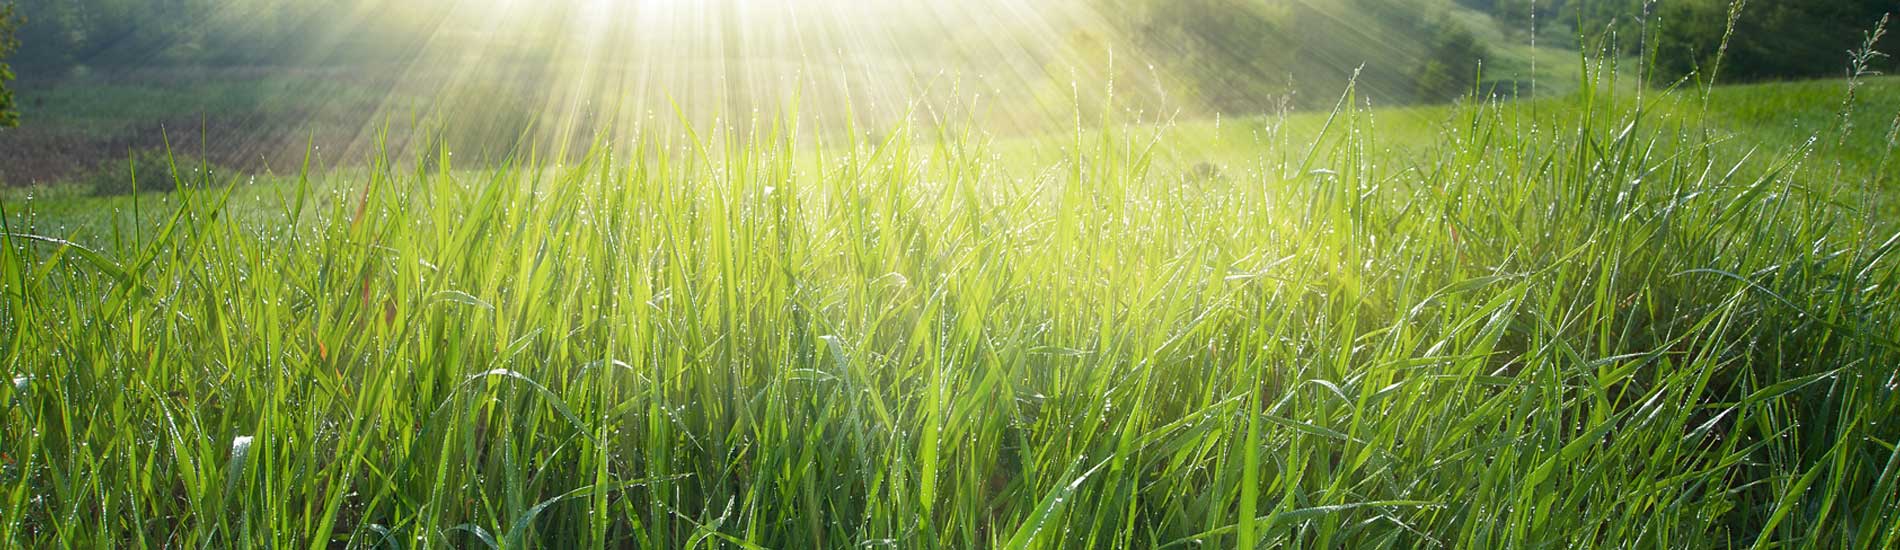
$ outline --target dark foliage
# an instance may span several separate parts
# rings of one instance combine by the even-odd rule
[[[19,122],[17,109],[14,96],[7,84],[14,76],[6,60],[8,56],[18,45],[15,34],[22,20],[16,15],[14,7],[9,4],[0,4],[0,128],[17,126]]]
[[[21,46],[14,63],[22,72],[58,75],[79,67],[153,67],[174,66],[311,65],[370,62],[419,47],[424,33],[411,32],[446,13],[443,3],[433,0],[378,2],[367,0],[314,1],[294,0],[17,0],[26,23],[18,29]]]
[[[1469,30],[1450,22],[1442,22],[1435,33],[1427,56],[1420,64],[1414,81],[1415,91],[1422,100],[1445,101],[1460,97],[1479,83],[1481,63],[1488,54],[1487,50]]]
[[[1893,0],[1788,0],[1750,3],[1739,14],[1726,51],[1722,55],[1718,78],[1731,81],[1759,81],[1779,79],[1842,76],[1849,64],[1850,52],[1859,48],[1866,34],[1887,13],[1900,8]],[[1686,0],[1666,3],[1657,14],[1663,26],[1657,50],[1658,78],[1670,80],[1694,73],[1706,75],[1715,60],[1727,29],[1730,2],[1715,0]],[[1891,39],[1876,47],[1892,45]]]
[[[1169,64],[1172,72],[1187,82],[1207,105],[1223,112],[1265,111],[1290,94],[1296,106],[1323,108],[1338,97],[1341,84],[1356,77],[1359,93],[1386,102],[1438,101],[1457,96],[1472,86],[1484,48],[1473,34],[1458,23],[1434,16],[1436,5],[1420,0],[1352,0],[1337,3],[1263,2],[1244,0],[1097,0],[1132,42]],[[1414,48],[1413,44],[1431,44],[1429,48]]]
[[[1610,43],[1609,33],[1616,33],[1614,45],[1624,53],[1637,54],[1646,47],[1654,50],[1656,65],[1652,79],[1667,84],[1692,75],[1699,79],[1714,77],[1731,83],[1842,76],[1849,64],[1851,50],[1856,50],[1883,15],[1900,10],[1895,0],[1758,0],[1740,5],[1733,0],[1553,0],[1528,6],[1526,0],[1457,0],[1461,5],[1486,11],[1508,25],[1525,25],[1532,14],[1547,27],[1551,24],[1561,25],[1590,42]],[[1867,68],[1887,72],[1895,66],[1890,58]],[[1728,32],[1731,9],[1739,6],[1732,33]],[[1729,36],[1728,48],[1722,52],[1723,36]],[[1876,47],[1892,48],[1891,38]],[[1720,67],[1714,64],[1720,54]]]
[[[95,195],[105,196],[130,194],[135,192],[168,192],[176,190],[181,183],[205,185],[219,181],[226,171],[199,159],[169,154],[156,150],[136,151],[123,159],[101,163],[84,182]]]

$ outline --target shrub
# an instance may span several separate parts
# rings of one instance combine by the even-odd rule
[[[159,191],[168,192],[176,190],[180,181],[201,182],[212,181],[226,170],[195,158],[153,150],[133,152],[125,158],[107,161],[99,165],[84,181],[94,194],[102,196],[130,194],[134,192]]]

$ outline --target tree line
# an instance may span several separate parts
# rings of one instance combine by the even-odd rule
[[[1744,82],[1841,76],[1848,68],[1851,52],[1861,48],[1869,33],[1891,12],[1900,11],[1900,4],[1892,0],[1553,0],[1455,0],[1462,5],[1490,13],[1504,24],[1526,27],[1535,21],[1582,35],[1588,43],[1612,44],[1622,53],[1632,55],[1655,52],[1652,79],[1664,85],[1686,78],[1718,77],[1724,81]],[[1894,65],[1889,57],[1870,69],[1891,69]],[[1877,46],[1892,47],[1891,39]]]
[[[1851,52],[1860,48],[1869,33],[1889,13],[1900,9],[1900,4],[1890,0],[1780,0],[1773,2],[1750,2],[1736,15],[1733,33],[1721,58],[1719,70],[1721,79],[1745,81],[1842,76],[1848,69]],[[1657,64],[1663,78],[1674,78],[1696,73],[1713,64],[1727,30],[1730,5],[1713,0],[1678,0],[1662,6],[1658,13],[1664,29],[1657,50]],[[1890,59],[1877,62],[1875,69],[1892,69],[1894,63]],[[1875,47],[1890,47],[1894,42],[1888,39]]]

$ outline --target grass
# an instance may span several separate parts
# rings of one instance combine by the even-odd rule
[[[580,163],[525,155],[502,167],[464,170],[430,157],[256,185],[186,180],[174,196],[8,198],[0,257],[0,483],[0,536],[6,546],[544,547],[1341,547],[1708,546],[1888,548],[1900,544],[1900,415],[1896,227],[1868,209],[1867,190],[1890,187],[1892,138],[1860,138],[1735,149],[1728,103],[1683,94],[1648,103],[1607,92],[1539,102],[1471,105],[1426,113],[1345,108],[1324,116],[1241,121],[1212,129],[1111,126],[1036,145],[914,127],[876,143],[831,140],[808,149],[788,130],[584,144]],[[1858,116],[1891,117],[1890,92],[1857,107]]]

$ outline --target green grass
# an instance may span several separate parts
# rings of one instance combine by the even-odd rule
[[[1343,110],[1326,115],[1086,132],[1029,143],[915,128],[878,143],[799,144],[786,134],[673,136],[588,147],[584,163],[535,160],[473,171],[417,160],[253,185],[189,181],[177,195],[7,197],[0,263],[0,478],[0,543],[8,546],[417,547],[1340,547],[1711,546],[1888,548],[1900,543],[1898,264],[1892,217],[1869,215],[1867,190],[1891,187],[1893,141],[1855,134],[1847,146],[1782,144],[1760,134],[1724,134],[1752,123],[1732,102],[1651,95],[1652,102],[1614,95],[1414,111]],[[1856,114],[1891,118],[1891,84]],[[1807,108],[1826,114],[1840,98],[1816,91]]]

